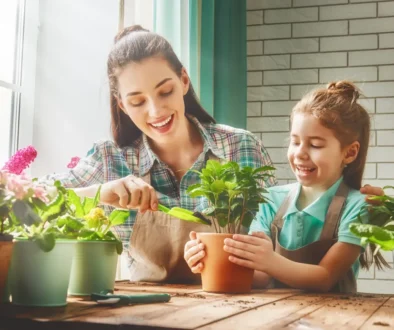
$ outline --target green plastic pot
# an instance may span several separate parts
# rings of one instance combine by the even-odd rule
[[[8,278],[12,304],[26,306],[38,306],[42,307],[57,306],[65,306],[67,303],[67,292],[70,276],[72,261],[75,250],[76,240],[57,240],[54,248],[49,252],[42,251],[35,242],[21,239],[14,240],[14,248],[11,263],[10,273]]]
[[[73,259],[69,287],[68,291],[69,295],[89,295],[92,293],[100,293],[101,291],[114,289],[118,255],[116,249],[116,243],[112,241],[78,241],[76,245],[76,252]]]

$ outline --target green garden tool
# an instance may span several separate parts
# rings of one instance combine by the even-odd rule
[[[165,213],[185,221],[193,222],[207,225],[211,225],[211,221],[199,212],[195,212],[185,209],[178,207],[174,207],[170,209],[159,203],[158,208],[159,210]]]

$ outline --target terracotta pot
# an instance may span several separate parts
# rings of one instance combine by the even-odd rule
[[[3,295],[5,291],[5,287],[8,275],[12,254],[13,246],[13,242],[11,241],[0,241],[0,303],[4,298],[7,302],[8,301],[8,297],[3,297]]]
[[[229,261],[230,254],[224,251],[224,238],[232,238],[233,234],[203,233],[197,233],[197,236],[205,246],[205,250],[206,254],[202,261],[205,265],[201,274],[202,278],[202,287],[204,291],[220,293],[248,293],[251,289],[253,278],[254,270],[237,265]]]

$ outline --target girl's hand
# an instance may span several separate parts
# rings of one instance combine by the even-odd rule
[[[241,235],[235,234],[232,239],[226,238],[224,242],[225,243],[224,250],[232,255],[228,259],[234,263],[245,267],[254,269],[259,271],[266,272],[274,256],[273,244],[269,236],[268,236],[263,232],[254,232],[250,235]]]
[[[100,193],[100,202],[120,208],[137,209],[142,213],[148,210],[156,211],[158,208],[158,199],[154,188],[141,179],[131,175],[126,177],[108,182],[102,185]]]
[[[184,254],[184,258],[193,273],[201,273],[201,272],[203,268],[203,264],[200,260],[205,256],[204,245],[201,241],[197,239],[196,232],[192,231],[189,236],[190,236],[190,241],[188,241],[185,245]]]
[[[363,194],[367,195],[365,199],[369,204],[380,204],[380,201],[377,201],[369,199],[369,197],[374,196],[383,196],[384,194],[384,190],[380,187],[375,187],[368,184],[367,184],[360,188],[360,192]]]

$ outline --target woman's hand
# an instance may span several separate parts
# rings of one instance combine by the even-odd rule
[[[111,205],[118,208],[137,209],[142,213],[148,210],[156,211],[158,208],[158,199],[154,188],[141,179],[131,175],[126,177],[108,182],[102,185],[100,193],[100,202]]]
[[[250,235],[241,235],[235,234],[232,239],[226,238],[224,242],[225,243],[224,250],[232,255],[228,259],[234,263],[245,267],[254,269],[259,271],[266,272],[273,259],[275,253],[273,249],[272,239],[263,232],[254,232]]]
[[[367,184],[360,188],[360,192],[363,194],[367,195],[365,199],[366,201],[367,202],[371,204],[380,204],[380,201],[376,201],[369,199],[369,197],[378,196],[383,196],[384,194],[384,192],[382,188],[380,187],[375,187],[368,184]]]
[[[201,241],[197,239],[196,232],[192,231],[189,236],[190,236],[190,241],[188,241],[185,245],[184,254],[184,258],[193,273],[201,273],[201,272],[203,268],[203,264],[200,260],[205,256],[204,245]]]

